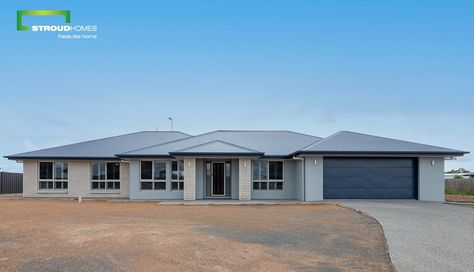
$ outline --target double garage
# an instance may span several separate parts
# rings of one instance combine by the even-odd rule
[[[325,157],[323,165],[323,195],[324,199],[418,199],[418,160],[415,158],[357,158]]]

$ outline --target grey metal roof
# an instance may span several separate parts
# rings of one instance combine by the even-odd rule
[[[461,155],[469,152],[452,149],[417,143],[370,135],[346,131],[341,131],[330,136],[320,141],[310,145],[297,152],[299,154],[327,154],[342,153],[344,154],[363,153],[384,154],[382,153],[393,154],[420,154]]]
[[[116,159],[120,157],[165,157],[193,155],[240,155],[272,157],[289,157],[300,154],[432,154],[458,156],[468,153],[464,151],[392,139],[347,131],[341,131],[324,139],[309,135],[288,131],[255,131],[220,130],[195,136],[191,136],[181,132],[159,131],[145,131],[67,145],[12,155],[4,157],[11,159]]]
[[[181,132],[169,131],[142,131],[128,134],[105,138],[83,142],[29,152],[6,156],[5,157],[9,159],[43,159],[52,158],[75,159],[110,159],[117,158],[115,154],[139,148],[145,146],[168,142],[189,137],[189,135]]]
[[[152,146],[118,154],[119,157],[163,157],[170,156],[170,153],[219,140],[231,144],[240,146],[241,148],[250,149],[262,153],[267,157],[285,157],[302,148],[322,139],[314,136],[288,131],[246,131],[224,130],[220,130],[207,133],[184,139],[162,144]]]

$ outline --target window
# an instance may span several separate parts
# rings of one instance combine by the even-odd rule
[[[166,190],[166,177],[167,179],[166,162],[164,161],[141,161],[140,173],[141,179],[141,184],[140,186],[141,190]]]
[[[68,166],[67,162],[39,162],[39,189],[60,190],[64,190],[68,189]]]
[[[267,180],[267,167],[268,161],[264,161],[258,160],[253,162],[253,180]]]
[[[120,162],[91,162],[91,190],[120,190]]]
[[[183,190],[184,188],[184,161],[180,160],[181,161],[172,161],[172,176],[171,189],[174,190]]]
[[[283,190],[283,161],[274,161],[256,160],[252,162],[253,174],[253,190]]]
[[[283,162],[281,161],[269,161],[269,179],[272,180],[282,180],[283,178]]]

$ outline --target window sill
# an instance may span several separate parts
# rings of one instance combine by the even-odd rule
[[[37,193],[40,194],[68,194],[68,190],[49,190],[45,189],[47,190],[37,190]]]
[[[91,189],[90,194],[120,194],[120,190],[92,190]]]

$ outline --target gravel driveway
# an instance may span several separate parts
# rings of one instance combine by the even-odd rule
[[[344,200],[337,203],[360,210],[376,218],[383,226],[388,243],[391,259],[396,268],[399,272],[410,271],[447,271],[451,272],[460,271],[474,271],[474,210],[470,205],[459,206],[439,203],[425,202],[410,200]]]

